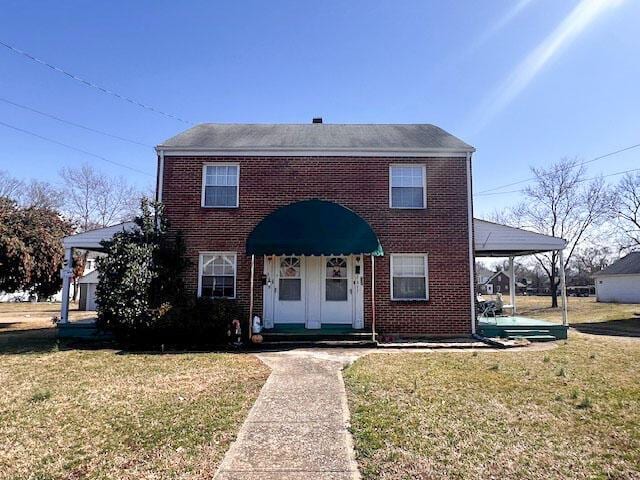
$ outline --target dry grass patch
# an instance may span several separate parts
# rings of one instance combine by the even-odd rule
[[[0,355],[0,478],[13,479],[162,479],[211,478],[268,374],[267,368],[252,356],[225,354],[119,354],[113,351],[54,351],[49,352]]]
[[[12,303],[0,302],[0,334],[7,332],[37,329],[52,329],[55,327],[51,319],[55,316],[59,317],[61,307],[60,303],[50,303],[46,302],[38,303],[32,303],[28,302],[20,303]],[[81,311],[77,310],[77,304],[71,302],[69,316],[70,320],[73,321],[95,317],[95,312],[89,311]]]
[[[640,343],[636,340],[612,340],[574,334],[569,342],[551,350],[484,353],[375,354],[362,358],[345,372],[358,460],[365,479],[403,479],[574,479],[599,478],[638,479],[640,475]]]

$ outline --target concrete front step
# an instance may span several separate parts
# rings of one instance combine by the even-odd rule
[[[355,348],[374,348],[379,344],[370,340],[298,340],[276,341],[270,340],[254,346],[264,350],[287,348],[309,347],[330,348],[342,348],[346,347]]]
[[[307,332],[267,332],[263,331],[262,334],[264,342],[293,342],[310,341],[314,342],[323,341],[364,341],[371,340],[372,336],[371,332],[353,332],[345,333],[323,332],[315,332],[311,331]]]

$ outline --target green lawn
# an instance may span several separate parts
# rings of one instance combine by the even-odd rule
[[[640,341],[571,334],[570,341],[550,350],[524,350],[489,353],[483,352],[372,354],[361,359],[345,371],[358,462],[365,479],[575,479],[598,478],[639,479],[640,473]]]
[[[268,374],[268,369],[253,356],[226,354],[124,354],[111,350],[57,350],[54,340],[46,337],[37,342],[27,342],[19,348],[15,345],[0,347],[0,479],[175,479],[211,478]]]

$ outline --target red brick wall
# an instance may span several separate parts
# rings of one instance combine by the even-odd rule
[[[337,202],[353,210],[369,222],[381,241],[386,256],[375,259],[376,329],[381,334],[444,336],[467,334],[471,332],[468,242],[468,223],[466,173],[466,160],[462,158],[339,158],[317,157],[306,158],[262,157],[241,158],[183,157],[164,156],[163,199],[172,230],[182,230],[193,265],[185,279],[188,287],[195,293],[197,288],[198,253],[204,251],[234,251],[238,253],[237,298],[248,306],[250,275],[250,258],[245,255],[245,240],[257,223],[276,208],[301,200],[315,198]],[[393,253],[427,253],[429,257],[429,300],[422,302],[399,302],[390,300],[389,255]],[[235,209],[201,208],[202,165],[214,161],[240,163],[240,207]],[[427,173],[427,210],[389,209],[389,165],[393,163],[425,164]],[[371,261],[365,258],[365,326],[370,329],[372,316],[371,303]],[[259,313],[262,309],[262,289],[259,282],[263,261],[256,258],[255,308]]]

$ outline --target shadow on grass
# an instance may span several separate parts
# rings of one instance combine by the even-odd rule
[[[117,355],[173,355],[203,353],[235,353],[239,354],[254,353],[262,351],[271,351],[275,349],[265,345],[257,346],[235,347],[231,345],[220,345],[184,346],[167,345],[165,349],[160,345],[146,345],[142,346],[124,345],[114,340],[106,340],[67,338],[58,338],[56,328],[43,328],[36,329],[0,332],[0,355],[36,354],[75,350],[108,350]],[[276,350],[286,351],[297,347],[278,347]]]
[[[0,323],[0,330],[13,328],[14,327],[17,325],[18,325],[22,322],[10,322],[6,323]]]
[[[638,316],[626,319],[612,320],[599,322],[579,323],[573,324],[570,326],[578,332],[599,335],[634,337],[640,337],[640,314],[635,312],[633,314]]]
[[[113,341],[96,341],[92,340],[88,341],[75,339],[58,339],[56,328],[41,328],[39,329],[19,330],[0,332],[0,354],[27,354],[44,353],[68,350],[84,350],[113,349],[118,348]]]

